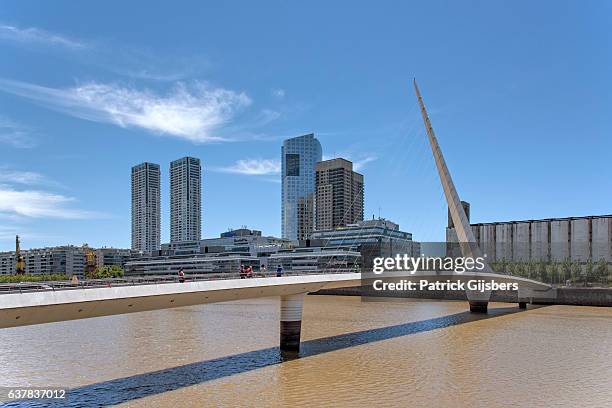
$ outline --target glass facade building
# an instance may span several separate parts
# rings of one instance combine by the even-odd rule
[[[285,140],[281,149],[282,192],[281,221],[282,237],[291,240],[301,240],[308,239],[314,228],[314,205],[316,168],[316,163],[322,160],[322,148],[320,142],[311,134],[305,135]]]

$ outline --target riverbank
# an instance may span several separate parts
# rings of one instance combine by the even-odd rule
[[[556,288],[556,297],[552,298],[533,299],[532,303],[537,304],[574,305],[575,306],[589,306],[612,307],[612,288],[594,288],[564,287],[562,288]],[[426,290],[420,291],[393,291],[378,292],[377,296],[384,297],[453,300],[467,301],[465,292],[461,291],[430,291]],[[347,288],[323,289],[311,294],[315,295],[362,296],[364,287],[351,287]],[[492,291],[490,302],[518,303],[518,293],[515,291]]]

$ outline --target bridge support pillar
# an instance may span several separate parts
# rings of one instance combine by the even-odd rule
[[[280,303],[280,347],[281,351],[299,351],[301,330],[302,310],[305,293],[281,296]]]
[[[474,290],[466,290],[466,292],[470,307],[470,312],[475,313],[487,313],[488,309],[488,305],[491,293],[491,290],[482,292]]]

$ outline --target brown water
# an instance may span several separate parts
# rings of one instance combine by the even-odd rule
[[[493,303],[487,317],[470,315],[464,302],[397,300],[382,302],[362,302],[356,297],[307,296],[302,331],[303,345],[300,358],[281,357],[278,348],[278,299],[261,299],[0,330],[0,386],[57,386],[70,388],[67,402],[74,406],[122,404],[137,407],[166,406],[314,406],[541,407],[612,407],[612,308],[553,306],[520,311],[515,305]]]

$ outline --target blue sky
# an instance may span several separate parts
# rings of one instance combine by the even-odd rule
[[[162,243],[168,240],[168,162],[189,154],[203,162],[203,235],[210,238],[232,227],[247,226],[280,236],[279,148],[284,138],[314,132],[322,144],[325,157],[343,156],[354,161],[366,178],[366,216],[377,214],[395,221],[421,241],[443,240],[447,210],[410,82],[416,76],[461,198],[472,202],[472,222],[611,214],[612,6],[608,1],[372,2],[226,2],[174,1],[162,6],[149,1],[55,2],[4,1],[0,13],[0,249],[12,249],[16,232],[23,236],[24,248],[71,243],[128,247],[130,243],[130,166],[148,160],[162,165]]]

